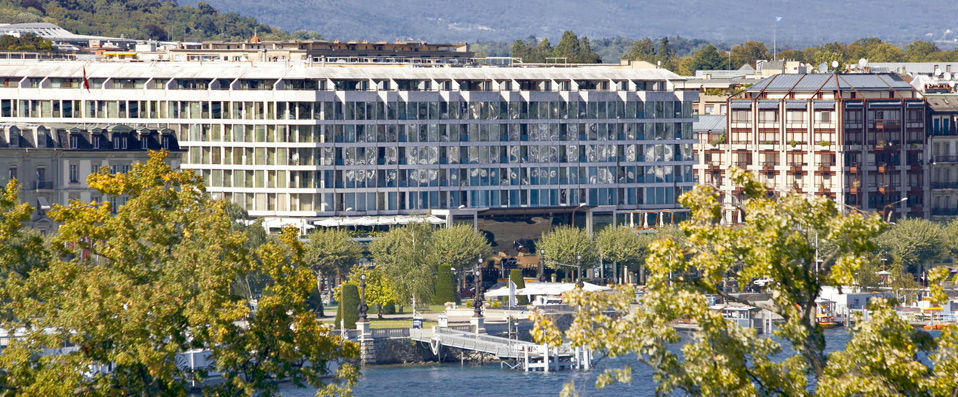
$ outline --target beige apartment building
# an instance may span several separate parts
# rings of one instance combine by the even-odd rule
[[[699,183],[716,186],[729,208],[725,215],[725,222],[739,222],[741,215],[733,206],[741,192],[729,182],[725,173],[733,166],[751,171],[768,186],[771,194],[793,191],[833,198],[841,207],[880,212],[889,217],[910,216],[929,216],[929,180],[925,154],[925,102],[910,85],[895,74],[782,74],[765,79],[748,89],[743,97],[730,99],[726,133],[700,133],[697,147],[698,163],[696,170]]]

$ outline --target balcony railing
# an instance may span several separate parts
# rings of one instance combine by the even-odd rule
[[[51,181],[35,181],[34,185],[36,190],[37,189],[53,189],[53,182]]]
[[[958,155],[937,155],[933,157],[933,162],[937,163],[941,163],[958,162]]]
[[[932,182],[931,185],[932,189],[958,189],[958,182]]]
[[[954,208],[933,208],[931,211],[931,215],[944,216],[954,216],[958,215],[958,209]]]

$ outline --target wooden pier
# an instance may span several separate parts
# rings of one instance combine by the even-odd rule
[[[581,348],[573,348],[567,345],[552,347],[531,342],[493,336],[445,327],[435,327],[431,329],[411,329],[409,336],[411,340],[429,344],[434,354],[439,354],[440,348],[444,346],[465,351],[469,351],[492,355],[498,358],[501,364],[514,369],[520,368],[524,371],[542,371],[546,373],[565,369],[591,369],[592,355],[591,351]]]

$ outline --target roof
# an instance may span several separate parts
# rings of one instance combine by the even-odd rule
[[[726,130],[726,115],[700,115],[697,120],[693,122],[693,132],[720,132]]]
[[[913,87],[896,74],[888,73],[856,74],[785,74],[772,76],[761,81],[748,89],[748,93],[771,92],[782,93],[816,91],[820,89],[825,91],[844,90],[867,91],[887,90],[914,91]]]
[[[958,62],[875,62],[867,64],[871,71],[878,72],[900,72],[915,74],[933,74],[936,69],[943,72],[950,69],[954,73],[958,73]]]
[[[0,60],[0,77],[82,77],[85,69],[87,78],[201,78],[298,79],[474,79],[478,80],[501,79],[559,80],[576,79],[612,80],[619,79],[642,80],[682,80],[682,77],[665,69],[642,69],[614,66],[541,67],[416,67],[407,65],[373,66],[360,66],[313,63],[251,62],[111,62],[59,61],[32,61]]]
[[[932,111],[941,112],[958,112],[958,94],[930,94],[925,96],[926,101],[929,107]]]

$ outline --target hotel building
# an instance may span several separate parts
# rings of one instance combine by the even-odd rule
[[[654,221],[659,212],[676,210],[676,196],[694,185],[693,163],[692,106],[697,92],[672,90],[679,76],[662,69],[639,69],[626,66],[517,67],[416,67],[408,65],[336,65],[299,62],[149,62],[4,61],[0,66],[0,129],[38,129],[94,142],[112,141],[131,134],[154,134],[160,147],[167,137],[184,151],[181,166],[201,174],[212,196],[228,199],[273,223],[346,224],[361,217],[364,225],[388,224],[410,215],[453,217],[491,215],[516,216],[565,214],[588,224],[615,223],[642,226]],[[84,74],[91,87],[84,89]]]
[[[896,74],[782,74],[765,79],[749,88],[743,97],[729,99],[726,132],[699,134],[698,149],[699,163],[696,167],[700,183],[717,187],[729,208],[725,215],[725,222],[740,222],[740,214],[732,205],[740,194],[725,176],[730,166],[750,170],[775,193],[794,191],[833,198],[842,207],[881,212],[892,217],[904,216],[925,217],[929,216],[929,177],[926,154],[925,103],[911,86]]]

